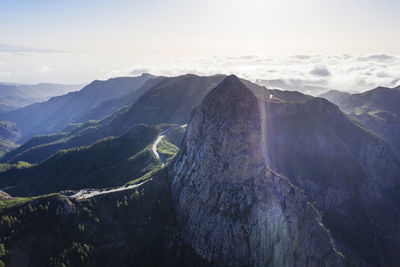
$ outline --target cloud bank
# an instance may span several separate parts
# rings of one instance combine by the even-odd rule
[[[161,58],[155,55],[151,56],[128,54],[91,53],[87,52],[76,53],[72,52],[60,53],[22,52],[3,52],[0,45],[0,82],[27,83],[49,82],[58,83],[86,83],[96,79],[104,79],[121,76],[137,76],[145,72],[157,75],[174,76],[190,73],[201,75],[228,74],[235,74],[241,77],[266,86],[266,87],[300,91],[312,95],[317,95],[331,89],[353,92],[360,92],[372,89],[378,86],[396,87],[400,85],[400,56],[381,54],[347,55],[308,55],[274,56],[247,55],[239,56],[209,56],[194,58]]]
[[[331,56],[321,55],[297,55],[284,57],[264,56],[256,56],[252,55],[232,57],[226,56],[218,56],[187,60],[176,60],[145,66],[132,65],[106,73],[108,77],[131,75],[137,75],[143,72],[148,72],[159,75],[172,76],[188,73],[203,75],[210,75],[218,73],[234,74],[272,88],[301,91],[308,94],[317,95],[331,89],[353,92],[365,91],[380,86],[394,87],[400,85],[400,57],[382,54],[375,55],[335,55]]]
[[[61,51],[48,49],[34,48],[30,47],[18,46],[13,45],[5,44],[0,43],[0,52],[7,53],[59,53],[63,51]]]

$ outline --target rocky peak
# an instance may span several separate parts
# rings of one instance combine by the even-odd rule
[[[290,183],[288,179],[273,172],[267,166],[262,144],[261,116],[257,98],[236,76],[229,76],[206,96],[198,108],[196,108],[188,125],[188,129],[179,154],[170,171],[172,179],[172,193],[177,219],[181,226],[185,241],[203,258],[217,265],[284,266],[342,266],[342,257],[337,251],[328,231],[323,226],[321,216],[311,204],[307,202],[302,192]]]
[[[220,121],[226,120],[230,121],[234,119],[240,120],[241,118],[246,119],[246,117],[252,116],[257,109],[257,99],[250,89],[245,86],[234,74],[226,78],[215,88],[208,95],[202,102],[199,108],[203,114]]]

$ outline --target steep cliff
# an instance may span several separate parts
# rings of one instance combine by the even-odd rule
[[[321,215],[306,199],[302,191],[290,183],[288,179],[277,174],[268,168],[262,122],[263,116],[260,111],[259,101],[252,91],[245,86],[234,76],[229,76],[207,96],[193,114],[179,154],[170,171],[172,179],[172,193],[177,219],[181,226],[184,239],[202,257],[215,264],[227,265],[278,266],[342,266],[343,258],[337,250],[329,233],[323,225]]]
[[[322,213],[324,223],[330,231],[337,245],[351,263],[357,262],[360,257],[371,265],[391,266],[399,261],[400,239],[395,236],[400,229],[398,223],[400,213],[398,209],[399,204],[400,166],[399,161],[384,141],[375,135],[354,123],[340,111],[338,107],[323,99],[315,98],[303,103],[290,103],[264,102],[265,118],[263,119],[265,131],[264,137],[267,150],[268,166],[278,173],[285,176],[296,186],[300,187],[304,192],[307,198]]]

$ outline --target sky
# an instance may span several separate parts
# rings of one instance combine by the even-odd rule
[[[54,82],[65,83],[84,83],[96,79],[104,79],[117,75],[131,75],[145,69],[165,75],[177,75],[185,71],[201,74],[233,72],[253,80],[283,80],[287,83],[323,81],[317,86],[356,91],[368,86],[396,84],[400,61],[400,36],[397,29],[400,24],[400,1],[396,0],[278,0],[196,0],[112,0],[0,0],[0,81],[20,83]],[[348,68],[358,68],[358,71],[347,72]]]

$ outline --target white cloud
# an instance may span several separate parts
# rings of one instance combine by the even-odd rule
[[[41,65],[38,71],[38,72],[43,73],[47,73],[51,71],[51,68],[46,65]]]
[[[137,76],[144,72],[152,73],[156,75],[173,76],[189,73],[201,75],[228,74],[235,74],[243,78],[262,83],[269,87],[276,87],[289,90],[298,90],[310,94],[316,95],[326,90],[333,89],[355,92],[365,91],[378,86],[394,87],[400,84],[400,56],[396,56],[380,54],[366,55],[310,55],[274,56],[249,55],[235,56],[212,56],[192,58],[177,58],[154,56],[140,56],[129,54],[83,53],[4,53],[0,52],[0,60],[3,64],[0,69],[0,82],[29,83],[45,82],[76,83],[90,82],[95,79],[105,79],[120,76]],[[42,75],[50,71],[52,75]]]
[[[0,77],[10,77],[13,75],[9,72],[4,72],[0,71]]]
[[[50,49],[36,48],[20,46],[11,45],[7,44],[1,44],[0,42],[0,52],[5,53],[62,53],[63,51],[54,50]]]
[[[386,86],[393,87],[399,83],[400,69],[400,57],[380,54],[382,55],[338,55],[334,56],[314,55],[299,55],[283,57],[265,56],[256,56],[252,55],[232,57],[217,56],[182,60],[175,60],[150,64],[145,66],[137,64],[108,72],[108,77],[130,75],[140,75],[142,71],[160,75],[173,76],[188,73],[203,75],[210,75],[219,73],[228,74],[233,73],[244,78],[261,83],[266,86],[290,90],[296,90],[315,95],[330,89],[335,89],[353,92],[359,92],[368,90],[378,86]]]
[[[315,66],[311,71],[310,73],[315,76],[326,77],[331,75],[330,71],[326,68],[328,67],[322,66]]]
[[[374,61],[383,62],[395,60],[395,57],[391,56],[392,55],[381,54],[378,54],[374,55],[363,55],[358,57],[357,60],[360,61]]]

